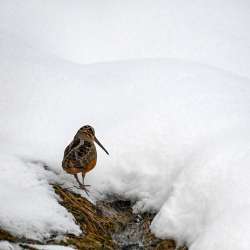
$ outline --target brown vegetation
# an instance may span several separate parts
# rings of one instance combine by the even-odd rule
[[[54,185],[55,192],[58,194],[61,199],[60,203],[70,212],[71,212],[83,232],[83,234],[79,236],[71,235],[70,234],[66,235],[62,241],[58,241],[53,237],[46,241],[46,244],[53,244],[71,246],[77,249],[96,250],[110,250],[114,249],[131,250],[139,249],[152,250],[175,250],[176,246],[174,240],[161,240],[155,237],[150,231],[150,224],[154,215],[149,213],[139,214],[133,214],[131,202],[120,198],[111,197],[104,201],[100,201],[95,205],[79,195],[64,189],[58,185]],[[0,230],[0,240],[7,240],[11,242],[19,243],[27,249],[35,249],[35,247],[29,247],[27,243],[38,244],[45,244],[45,242],[38,242],[27,239],[19,238],[13,236],[9,233],[3,230]],[[178,250],[187,250],[187,248],[183,247]]]

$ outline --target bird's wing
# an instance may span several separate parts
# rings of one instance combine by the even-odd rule
[[[68,167],[72,166],[75,168],[79,168],[84,169],[84,167],[88,165],[91,160],[95,159],[96,155],[96,150],[94,144],[94,143],[87,141],[81,142],[83,141],[75,141],[73,140],[71,144],[66,148],[64,154],[63,167]]]
[[[84,143],[79,145],[76,149],[75,151],[75,155],[78,162],[80,162],[81,166],[86,166],[91,160],[95,159],[96,155],[96,151],[94,143],[88,141],[84,141]]]
[[[64,158],[67,157],[67,156],[69,153],[80,145],[80,139],[78,138],[74,138],[74,139],[65,149],[64,154]]]

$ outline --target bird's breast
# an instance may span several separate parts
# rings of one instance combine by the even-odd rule
[[[68,154],[65,154],[65,157],[63,161],[63,169],[67,172],[71,174],[74,174],[82,172],[88,172],[94,168],[96,164],[97,160],[97,154],[96,149],[94,143],[88,141],[84,141],[84,143],[80,143],[74,147],[71,147],[71,149]]]
[[[88,172],[92,170],[95,166],[97,161],[97,159],[93,159],[93,160],[86,164],[84,168],[84,172]]]

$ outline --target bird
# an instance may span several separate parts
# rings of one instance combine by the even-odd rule
[[[91,185],[85,185],[84,182],[85,174],[90,171],[96,166],[97,160],[97,153],[96,148],[94,142],[96,143],[109,155],[108,151],[104,147],[95,136],[95,131],[93,127],[89,125],[85,125],[78,130],[73,139],[71,143],[65,148],[62,162],[62,166],[63,170],[70,174],[74,175],[76,180],[79,185],[80,189],[83,189],[88,195],[88,191],[87,187]],[[82,183],[80,182],[77,173],[81,173],[82,177]]]

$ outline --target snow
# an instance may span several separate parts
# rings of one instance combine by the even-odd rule
[[[20,248],[19,246],[15,244],[11,244],[10,242],[6,241],[0,241],[0,244],[1,250],[21,250],[21,246]]]
[[[211,65],[249,76],[250,33],[248,32],[250,19],[250,4],[248,0],[212,0],[208,1],[202,0],[190,3],[183,0],[172,1],[168,0],[151,0],[137,1],[129,0],[125,1],[119,0],[115,1],[109,0],[102,2],[98,0],[90,0],[86,1],[76,0],[71,1],[63,0],[29,0],[22,2],[16,0],[6,1],[2,0],[0,14],[0,29],[17,36],[36,48],[43,49],[73,62],[89,63],[144,58],[179,58]]]
[[[46,250],[74,250],[74,248],[64,246],[60,245],[39,245],[27,244],[27,246],[32,247],[35,249]],[[23,246],[22,248],[19,244],[13,243],[11,243],[7,241],[0,241],[0,249],[3,250],[21,250],[25,248]]]
[[[64,246],[60,245],[56,246],[58,245],[29,245],[31,246],[37,248],[35,249],[46,250],[74,250],[74,248]]]
[[[249,22],[249,1],[197,1],[192,4],[181,1],[145,1],[144,5],[130,1],[104,4],[96,1],[23,1],[2,1],[0,13],[0,84],[1,88],[0,103],[0,142],[1,155],[0,198],[5,201],[0,204],[0,226],[16,235],[40,240],[49,236],[54,232],[79,234],[80,230],[73,218],[58,202],[58,198],[49,184],[56,182],[71,186],[76,182],[73,177],[63,172],[61,162],[64,148],[70,141],[79,127],[88,123],[94,127],[98,138],[109,152],[109,157],[98,147],[98,165],[86,178],[86,183],[92,185],[93,200],[108,192],[117,192],[137,201],[134,207],[135,211],[155,210],[157,214],[150,227],[158,237],[177,239],[179,244],[186,243],[191,250],[233,249],[240,250],[249,249],[250,223],[250,190],[249,186],[250,140],[249,127],[250,123],[249,34],[246,30]]]
[[[74,224],[73,216],[66,211],[62,206],[59,206],[55,195],[51,188],[48,188],[48,183],[43,172],[40,175],[36,172],[37,164],[27,163],[26,164],[14,156],[1,155],[0,157],[2,173],[0,177],[1,187],[0,196],[3,203],[1,203],[1,211],[0,215],[1,227],[5,230],[12,232],[16,232],[16,236],[24,236],[27,238],[39,239],[41,240],[45,237],[49,237],[52,232],[64,233],[71,232],[77,234],[81,232],[78,226]]]

